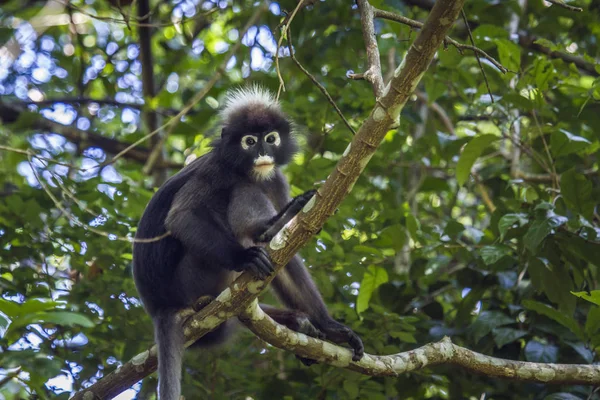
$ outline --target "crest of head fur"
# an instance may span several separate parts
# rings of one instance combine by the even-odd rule
[[[224,106],[220,114],[222,120],[226,125],[229,121],[231,116],[245,108],[261,108],[270,109],[276,111],[281,111],[280,105],[271,92],[256,84],[243,88],[238,88],[227,93],[224,103]]]

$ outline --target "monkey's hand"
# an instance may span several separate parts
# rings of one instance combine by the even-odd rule
[[[325,334],[327,339],[337,344],[348,343],[354,352],[352,359],[354,361],[358,361],[364,356],[364,346],[362,341],[358,335],[346,326],[332,319],[318,328]]]
[[[249,271],[255,277],[262,280],[274,272],[274,268],[267,252],[264,248],[256,246],[257,247],[251,247],[242,252],[236,265],[236,271]]]

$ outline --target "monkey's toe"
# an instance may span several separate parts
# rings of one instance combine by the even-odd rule
[[[327,339],[337,344],[347,343],[352,348],[353,352],[352,361],[359,361],[364,355],[364,346],[362,340],[356,333],[346,326],[332,319],[326,326],[321,329],[325,334]]]
[[[315,364],[318,364],[318,361],[302,357],[296,355],[296,358],[302,362],[305,366],[309,367]]]
[[[214,297],[209,295],[204,295],[197,299],[193,305],[192,304],[193,311],[198,312],[204,308],[211,302],[214,300]]]

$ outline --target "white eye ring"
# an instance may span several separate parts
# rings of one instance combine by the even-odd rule
[[[265,135],[264,139],[268,144],[272,144],[276,146],[279,146],[281,142],[281,140],[278,132],[277,131],[273,131]],[[270,138],[274,138],[274,140],[270,142]]]
[[[258,139],[256,136],[250,135],[246,135],[242,137],[241,141],[241,145],[244,150],[246,150],[253,146],[257,143]]]

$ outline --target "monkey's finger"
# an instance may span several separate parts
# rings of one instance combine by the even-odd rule
[[[251,263],[255,276],[261,279],[263,279],[270,275],[273,271],[273,267],[270,260],[262,258],[258,255]]]
[[[351,334],[350,334],[347,342],[351,347],[354,351],[353,358],[352,356],[353,361],[359,361],[364,355],[364,346],[362,341],[358,335],[352,331],[351,330]]]
[[[265,277],[271,274],[274,270],[274,268],[269,258],[263,257],[257,257],[257,259],[255,259],[255,263],[258,265]]]
[[[254,277],[261,280],[265,278],[266,277],[265,275],[259,266],[255,263],[248,263],[244,265],[244,270],[249,271],[253,277]]]

